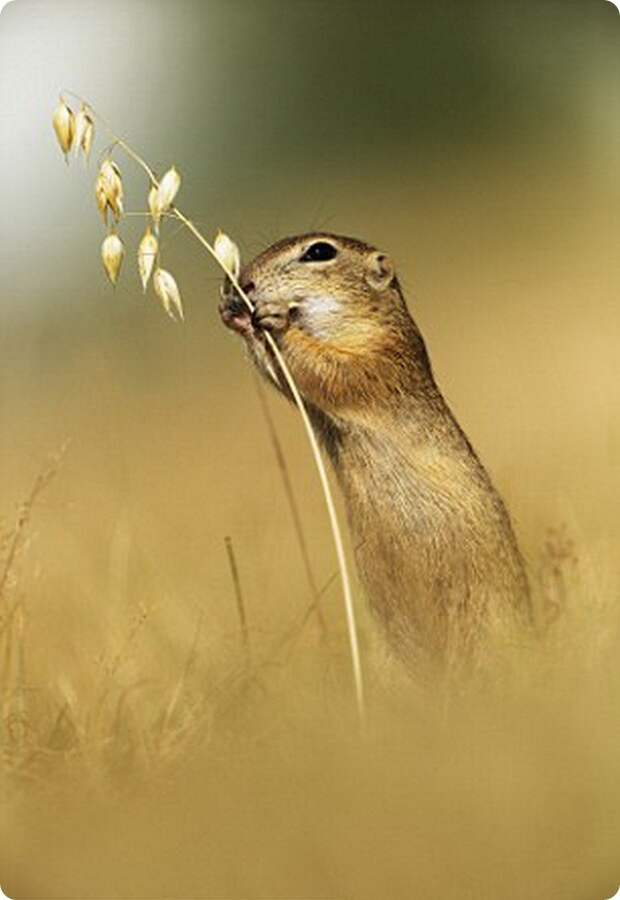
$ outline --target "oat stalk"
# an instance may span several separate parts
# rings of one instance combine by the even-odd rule
[[[300,414],[317,470],[326,506],[336,554],[344,601],[358,714],[362,725],[365,719],[365,701],[357,625],[350,579],[340,526],[333,497],[326,470],[317,439],[303,400],[293,377],[275,340],[269,332],[264,332],[264,338],[285,380]],[[254,306],[238,281],[237,273],[232,271],[216,252],[213,246],[195,225],[177,206],[170,204],[167,212],[183,224],[210,255],[228,278],[250,313],[254,314]],[[122,138],[118,136],[110,126],[94,109],[91,104],[73,92],[65,91],[87,107],[92,117],[109,132],[115,146],[122,148],[126,153],[147,175],[153,188],[159,192],[161,183],[155,172],[142,157]]]
[[[245,605],[233,543],[231,536],[225,536],[225,545],[234,589],[240,628],[241,641],[244,649],[246,661],[249,667],[251,657],[249,635]]]
[[[33,508],[40,495],[51,482],[56,474],[69,444],[65,443],[57,453],[51,457],[47,466],[37,476],[29,494],[25,501],[20,505],[12,532],[11,532],[6,555],[2,563],[2,568],[0,572],[0,600],[4,600],[10,585],[12,573],[22,545],[24,534],[30,521]]]
[[[313,571],[301,517],[290,476],[286,459],[269,406],[265,390],[260,376],[255,373],[254,378],[257,393],[281,477],[300,551],[312,599],[310,612],[314,612],[317,619],[323,640],[327,639],[327,624],[323,611],[320,598],[320,594]]]

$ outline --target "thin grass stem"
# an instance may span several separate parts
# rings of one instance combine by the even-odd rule
[[[315,613],[323,638],[327,637],[327,625],[320,600],[319,591],[311,564],[307,543],[298,506],[290,476],[286,459],[268,403],[265,390],[261,379],[255,372],[254,380],[257,393],[282,480],[304,566],[305,571],[312,598],[311,610]]]
[[[330,524],[342,586],[358,713],[362,725],[365,719],[365,707],[364,688],[355,611],[348,568],[341,531],[334,501],[325,466],[314,430],[303,400],[292,375],[275,340],[269,332],[265,332],[264,338],[280,369],[300,414],[318,473]],[[254,306],[234,275],[218,257],[213,247],[196,226],[177,206],[171,206],[169,212],[186,226],[226,275],[250,312],[254,313]],[[153,185],[159,188],[159,181],[154,171],[148,164],[126,141],[119,137],[105,120],[83,98],[71,91],[63,91],[88,107],[93,115],[112,137],[115,144],[122,148],[144,171]]]
[[[234,549],[231,537],[227,536],[225,539],[225,543],[229,564],[235,595],[240,627],[241,642],[244,649],[247,664],[250,665],[251,661],[251,652],[245,604]]]

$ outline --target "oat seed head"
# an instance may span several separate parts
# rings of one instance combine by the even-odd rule
[[[169,210],[177,194],[181,184],[181,178],[177,169],[173,165],[163,176],[158,187],[155,201],[158,212],[163,213]]]
[[[74,147],[76,156],[82,152],[87,162],[90,154],[94,137],[94,122],[91,111],[83,102],[75,119],[75,126]]]
[[[235,278],[238,278],[241,266],[240,257],[240,253],[237,245],[225,233],[220,230],[216,235],[213,246],[215,254],[222,265],[232,273]]]
[[[139,246],[138,253],[138,267],[144,293],[148,284],[158,252],[159,247],[157,239],[152,232],[150,226],[147,227]]]
[[[97,206],[105,225],[107,225],[107,215],[108,207],[107,196],[104,182],[102,177],[99,173],[95,181],[95,187],[94,189]]]
[[[122,241],[116,232],[112,231],[106,236],[102,244],[101,251],[102,262],[107,275],[112,284],[116,285],[120,271],[124,255],[124,246]]]
[[[158,189],[154,184],[150,189],[148,196],[148,206],[152,217],[154,232],[158,234],[161,217],[161,210],[159,209],[157,200],[158,194]]]
[[[105,197],[106,206],[110,208],[116,220],[120,219],[123,213],[123,202],[124,194],[121,174],[118,165],[111,158],[106,158],[102,163],[99,172],[98,183],[100,179],[100,189]]]
[[[68,155],[72,147],[75,133],[75,118],[70,108],[62,96],[61,97],[53,115],[52,122],[57,139],[66,161],[68,160]]]
[[[155,271],[153,277],[153,287],[167,314],[174,320],[178,319],[183,321],[184,317],[182,303],[180,293],[175,279],[168,271],[158,267]]]

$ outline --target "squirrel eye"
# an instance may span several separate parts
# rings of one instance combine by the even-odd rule
[[[336,257],[337,251],[333,245],[327,242],[319,241],[311,245],[300,258],[300,262],[319,262],[328,261]]]

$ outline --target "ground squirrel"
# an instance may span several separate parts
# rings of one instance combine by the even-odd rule
[[[268,330],[277,343],[305,401],[310,417],[334,466],[345,500],[359,572],[371,605],[396,653],[411,665],[460,663],[477,658],[496,627],[526,625],[531,616],[528,584],[509,516],[487,473],[437,387],[422,336],[409,313],[391,260],[383,253],[357,240],[323,232],[287,238],[268,248],[243,269],[239,281],[256,308],[253,317],[228,283],[223,286],[220,313],[225,324],[243,336],[258,368],[285,396],[290,396],[262,335]]]

